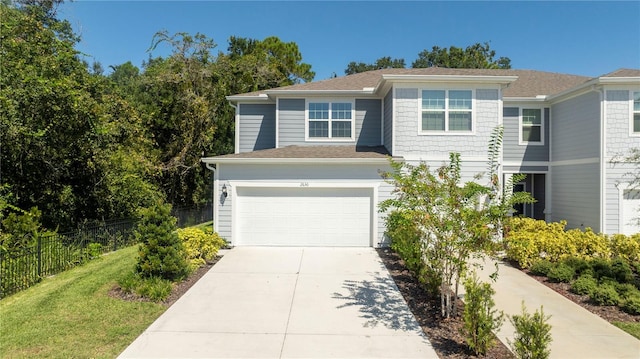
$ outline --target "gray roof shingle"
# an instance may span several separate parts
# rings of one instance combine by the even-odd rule
[[[384,146],[299,146],[293,145],[279,148],[259,150],[234,154],[230,154],[212,157],[216,159],[313,159],[385,159],[390,155]]]

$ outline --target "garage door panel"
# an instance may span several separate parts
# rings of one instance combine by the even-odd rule
[[[353,188],[237,188],[238,222],[237,245],[338,246],[370,246],[372,209],[371,189]]]

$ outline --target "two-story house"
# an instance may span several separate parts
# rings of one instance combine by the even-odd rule
[[[516,208],[525,216],[552,221],[567,220],[569,227],[589,227],[605,233],[638,232],[640,228],[633,219],[639,216],[640,200],[636,190],[628,185],[625,173],[635,169],[635,165],[616,163],[613,159],[640,145],[640,70],[621,70],[596,78],[526,70],[500,70],[427,68],[423,69],[383,69],[332,79],[231,96],[227,98],[235,109],[235,153],[202,159],[214,173],[214,228],[233,245],[360,246],[378,246],[385,241],[384,214],[378,212],[378,203],[393,195],[393,186],[382,180],[380,170],[389,170],[388,156],[412,163],[425,161],[434,169],[447,161],[450,151],[461,153],[463,175],[468,179],[487,170],[488,145],[493,128],[504,126],[501,172],[502,180],[515,173],[527,173],[527,178],[514,189],[530,192],[538,202]]]

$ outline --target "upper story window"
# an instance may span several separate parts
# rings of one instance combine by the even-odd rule
[[[350,102],[307,102],[307,139],[324,139],[353,140],[354,122],[353,104]]]
[[[544,124],[542,112],[540,108],[535,109],[527,108],[522,108],[520,118],[520,144],[544,144]]]
[[[632,133],[638,135],[640,135],[640,92],[633,92],[633,110],[632,108],[633,114]]]
[[[455,133],[466,132],[472,132],[473,128],[473,95],[471,90],[422,90],[421,120],[421,132],[425,133],[434,132],[451,132]]]

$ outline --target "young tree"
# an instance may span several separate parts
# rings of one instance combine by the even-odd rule
[[[461,183],[461,162],[459,153],[450,153],[450,162],[433,171],[424,163],[412,165],[391,160],[392,171],[383,174],[387,181],[395,186],[396,197],[382,202],[380,206],[381,212],[390,210],[400,212],[403,218],[409,218],[414,224],[411,230],[418,230],[421,242],[419,246],[424,260],[425,268],[424,275],[434,276],[423,281],[438,283],[441,300],[441,311],[443,316],[448,317],[456,314],[455,303],[458,293],[460,279],[467,269],[469,260],[472,256],[491,252],[496,248],[497,240],[500,236],[502,223],[514,204],[534,201],[528,194],[508,195],[503,194],[497,172],[502,133],[502,127],[494,129],[489,151],[489,185],[481,185],[473,181]]]

